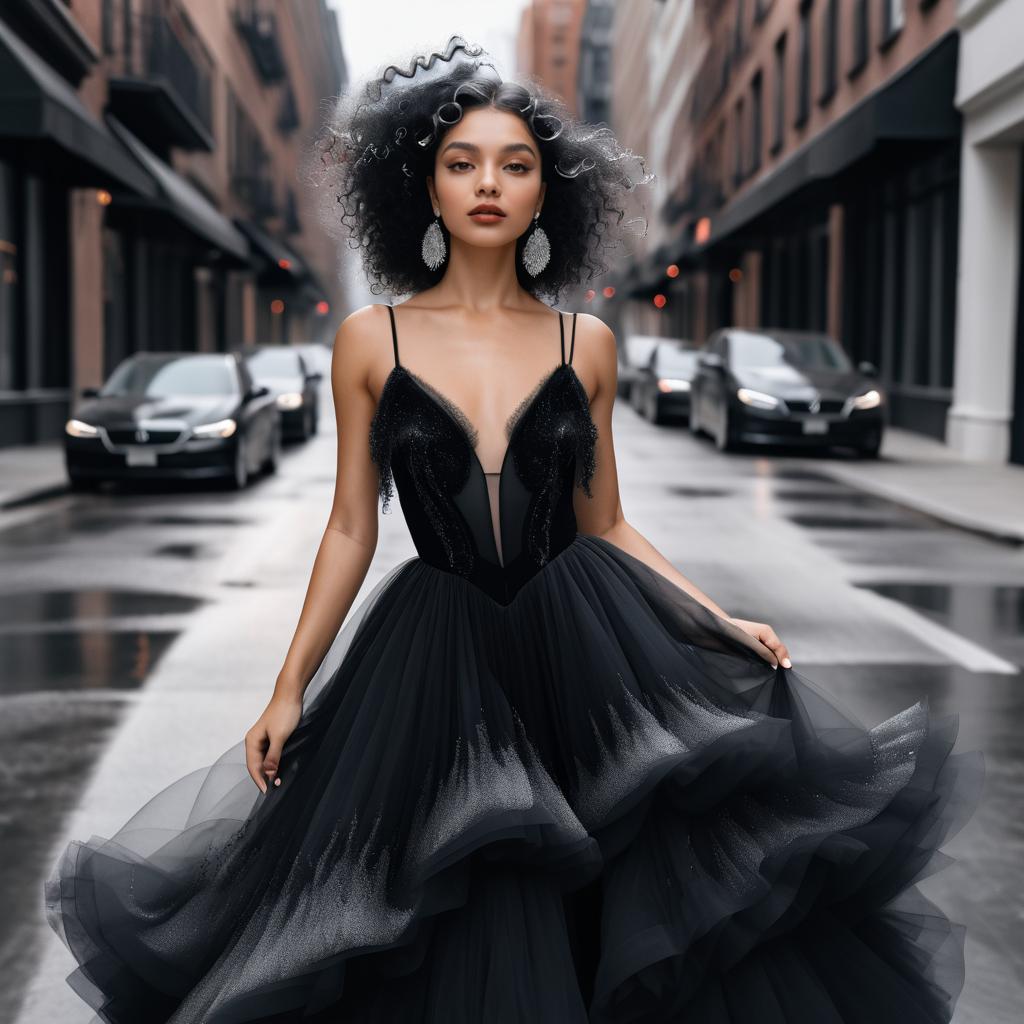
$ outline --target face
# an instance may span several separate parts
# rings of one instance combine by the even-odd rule
[[[541,209],[546,186],[542,181],[539,149],[526,124],[515,114],[489,107],[469,109],[458,124],[447,131],[437,150],[434,176],[426,178],[432,204],[452,235],[477,246],[498,246],[512,243],[530,227],[534,214]],[[473,217],[469,212],[483,203],[496,205],[505,216]]]

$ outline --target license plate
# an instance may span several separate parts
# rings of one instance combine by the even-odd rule
[[[126,452],[126,464],[129,466],[157,466],[158,452],[140,447],[135,448],[128,448]]]
[[[803,434],[823,434],[828,432],[828,421],[824,419],[805,419],[802,424]]]

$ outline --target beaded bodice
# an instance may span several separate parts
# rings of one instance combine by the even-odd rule
[[[525,582],[572,541],[577,532],[572,496],[578,484],[588,496],[595,465],[596,428],[591,417],[587,394],[572,365],[576,317],[573,313],[569,355],[566,359],[564,319],[558,312],[562,359],[519,404],[505,424],[506,445],[500,472],[486,474],[477,455],[478,433],[462,410],[444,394],[400,363],[395,313],[389,304],[395,364],[384,385],[370,429],[370,450],[379,472],[379,493],[386,513],[395,488],[418,555],[426,562],[469,579],[502,605],[510,602]]]

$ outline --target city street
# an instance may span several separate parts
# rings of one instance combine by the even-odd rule
[[[56,498],[0,514],[0,719],[3,741],[2,820],[5,860],[0,899],[8,911],[0,923],[0,1022],[84,1024],[91,1016],[63,980],[75,964],[42,919],[42,881],[67,839],[110,834],[163,785],[211,761],[241,738],[268,699],[293,631],[333,489],[335,440],[329,391],[324,387],[320,431],[307,443],[287,448],[279,471],[238,494],[205,488],[158,488]],[[927,696],[934,712],[961,711],[960,750],[983,749],[988,769],[987,794],[977,815],[945,849],[956,861],[920,886],[925,894],[967,927],[967,983],[954,1019],[960,1024],[1010,1024],[1024,1001],[1024,899],[1014,878],[1024,847],[1017,811],[1024,763],[1024,547],[961,531],[830,478],[831,457],[717,453],[709,440],[693,438],[684,426],[651,427],[620,400],[615,411],[617,457],[625,515],[666,557],[733,615],[770,622],[789,646],[795,668],[823,685],[868,725]],[[393,565],[415,554],[396,505],[382,520],[378,552],[357,603]]]

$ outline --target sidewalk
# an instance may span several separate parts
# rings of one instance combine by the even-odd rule
[[[890,427],[886,433],[879,460],[820,459],[813,464],[821,471],[853,487],[928,514],[951,525],[1015,543],[1024,543],[1024,467],[1005,464],[974,463],[966,460],[940,442],[906,430]],[[67,491],[62,442],[51,442],[38,445],[0,448],[0,511]]]
[[[0,447],[0,511],[47,497],[55,496],[68,491],[68,482],[64,465],[62,441],[55,441],[25,446]]]
[[[939,441],[902,429],[891,427],[885,433],[880,458],[876,460],[853,460],[823,459],[814,463],[822,472],[855,488],[930,515],[951,525],[1006,541],[1024,544],[1024,466],[968,461]]]

